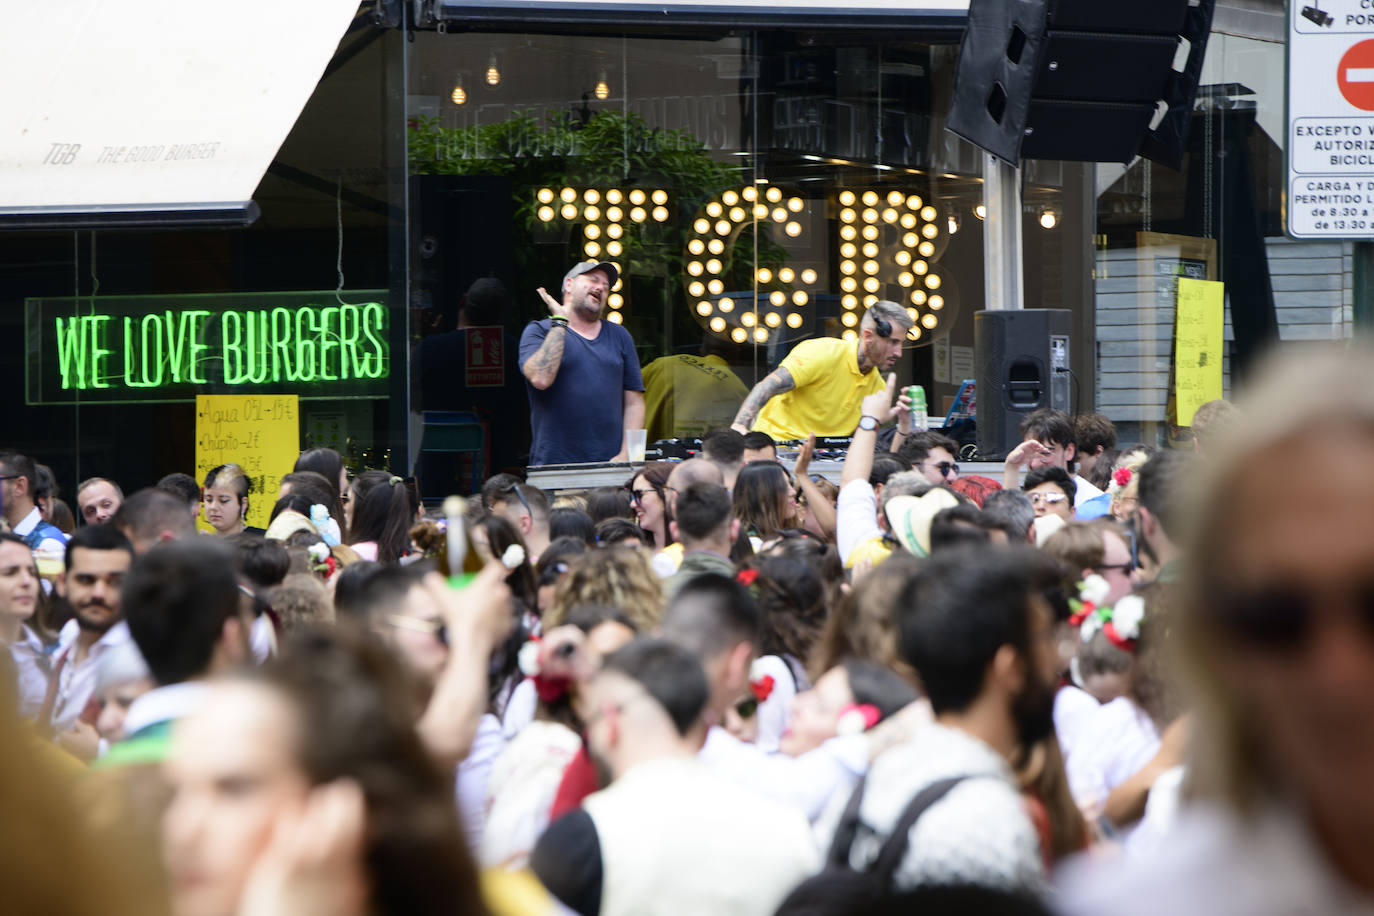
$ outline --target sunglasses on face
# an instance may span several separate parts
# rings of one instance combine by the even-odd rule
[[[1126,563],[1118,564],[1099,564],[1093,568],[1097,571],[1119,570],[1128,575],[1136,569],[1136,563],[1128,560]]]
[[[1254,649],[1274,654],[1297,654],[1304,650],[1323,619],[1342,614],[1353,617],[1362,624],[1366,638],[1374,643],[1374,579],[1331,588],[1310,589],[1288,584],[1257,586],[1240,589],[1215,588],[1203,611],[1231,637]]]
[[[647,489],[631,489],[630,492],[632,501],[637,504],[642,503],[645,495],[652,493],[657,494],[657,490],[651,488]]]
[[[1066,495],[1062,493],[1039,493],[1033,492],[1028,494],[1033,504],[1043,503],[1047,505],[1054,505],[1063,502],[1067,499]]]
[[[952,472],[957,476],[959,472],[959,467],[957,463],[951,462],[946,462],[942,461],[931,466],[939,471],[942,476],[947,476]]]

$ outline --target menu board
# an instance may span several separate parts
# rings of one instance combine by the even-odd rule
[[[1177,303],[1175,323],[1175,394],[1178,426],[1189,426],[1198,407],[1210,401],[1220,399],[1223,393],[1222,363],[1224,316],[1224,283],[1180,277],[1177,282]]]
[[[245,396],[241,395],[202,395],[196,397],[196,479],[203,484],[209,471],[223,464],[239,464],[250,479],[248,526],[266,528],[280,488],[281,477],[290,471],[299,455],[299,403],[296,395]],[[202,530],[211,530],[202,517],[198,523]]]

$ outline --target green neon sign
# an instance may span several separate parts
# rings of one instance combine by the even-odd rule
[[[110,297],[91,299],[31,299],[26,302],[28,331],[27,366],[29,404],[45,403],[186,400],[198,393],[281,392],[310,397],[386,397],[390,371],[389,310],[383,301],[358,301],[358,292],[335,296],[332,292],[175,297]]]

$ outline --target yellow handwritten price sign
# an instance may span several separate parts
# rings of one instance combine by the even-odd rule
[[[198,395],[196,401],[196,478],[202,485],[209,470],[223,464],[233,463],[241,466],[250,479],[248,526],[266,528],[280,488],[281,477],[290,472],[300,452],[298,396],[294,395],[241,396],[237,395]],[[211,530],[202,518],[199,523],[202,530]]]
[[[1175,390],[1178,426],[1190,426],[1197,408],[1210,401],[1220,399],[1223,392],[1222,367],[1224,311],[1224,283],[1180,277],[1177,281],[1177,300],[1175,330]]]

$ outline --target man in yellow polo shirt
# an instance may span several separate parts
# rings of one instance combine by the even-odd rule
[[[731,426],[740,431],[761,430],[779,441],[806,439],[811,433],[820,436],[850,436],[859,421],[861,400],[884,389],[883,373],[894,367],[913,322],[906,310],[892,301],[877,301],[868,309],[861,322],[857,343],[835,338],[819,338],[800,342],[773,372],[760,381],[745,399]]]

